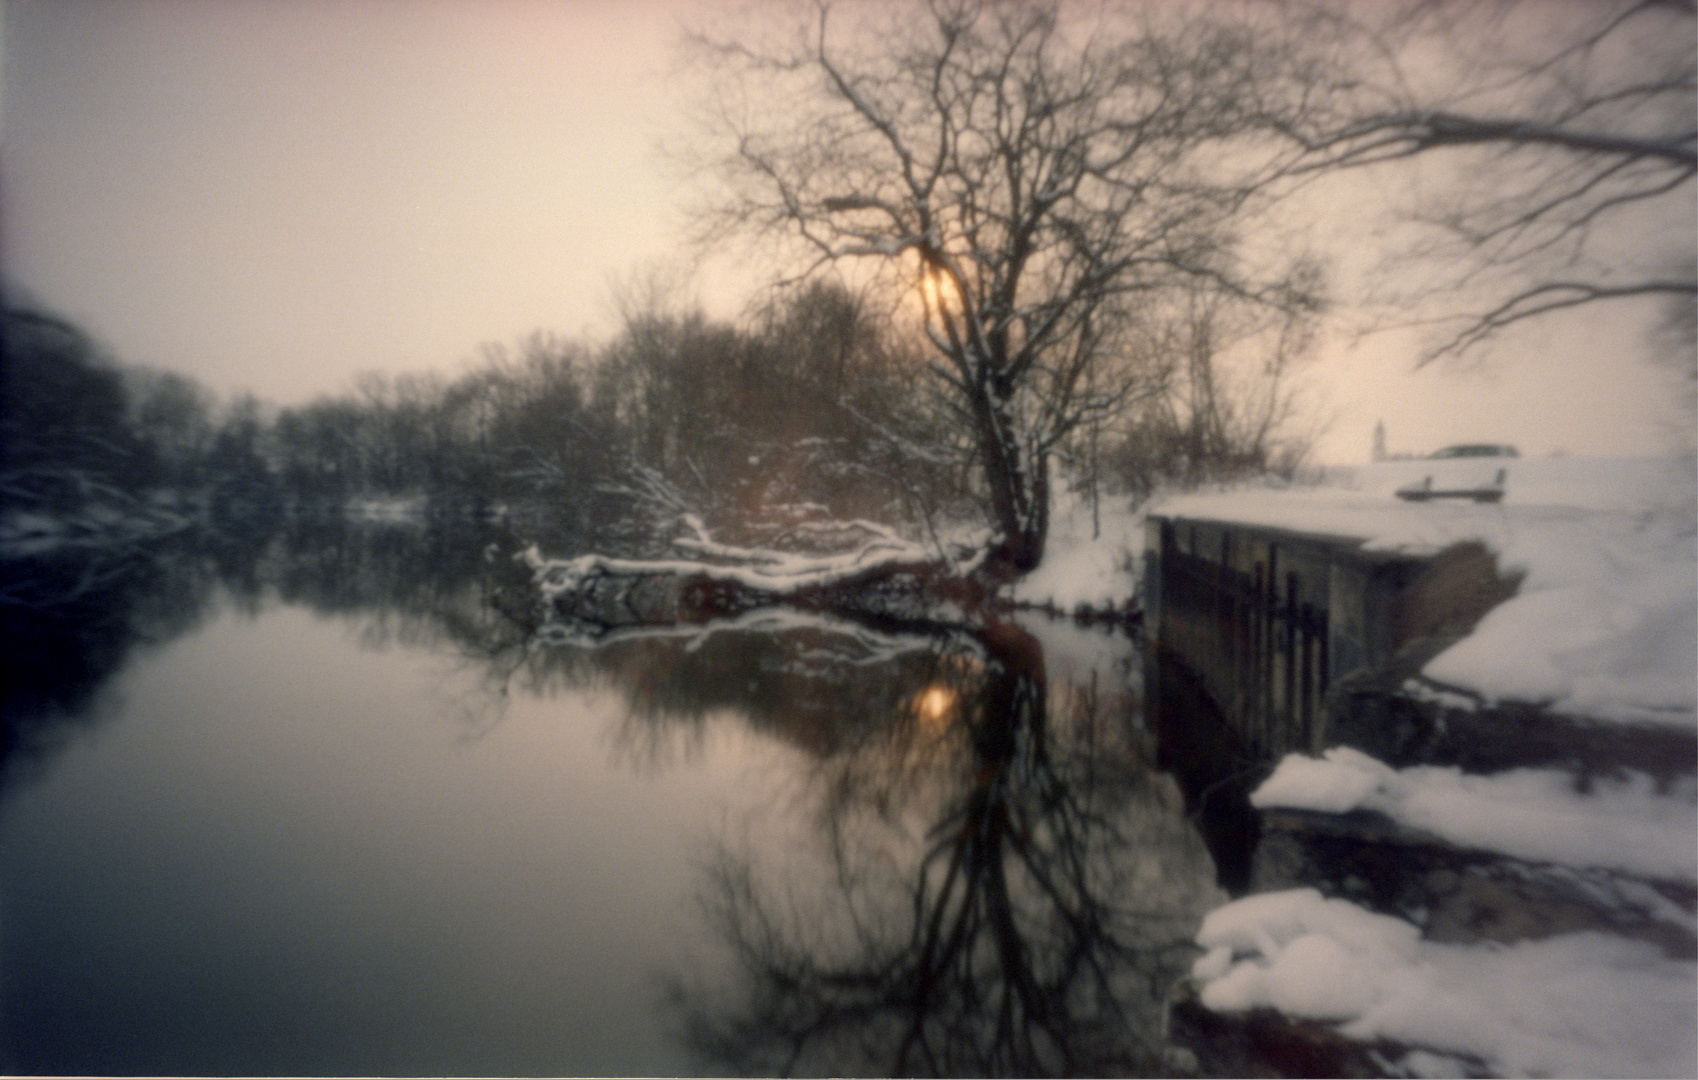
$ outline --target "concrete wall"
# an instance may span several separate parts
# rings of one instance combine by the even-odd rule
[[[1198,687],[1235,732],[1242,754],[1266,762],[1292,751],[1316,753],[1335,742],[1332,702],[1339,687],[1373,681],[1399,683],[1443,647],[1467,633],[1483,613],[1513,592],[1516,583],[1500,578],[1492,555],[1477,543],[1461,544],[1429,557],[1367,551],[1354,539],[1211,521],[1151,517],[1145,547],[1145,631],[1149,641],[1148,696],[1154,708],[1194,710]],[[1193,684],[1181,706],[1162,687],[1181,675]],[[1184,723],[1183,716],[1156,717],[1159,724]]]

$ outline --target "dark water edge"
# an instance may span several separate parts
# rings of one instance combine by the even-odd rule
[[[490,555],[517,542],[511,529],[468,521],[430,523],[418,518],[379,522],[326,514],[222,522],[218,528],[190,528],[142,541],[90,541],[53,546],[0,560],[0,781],[14,781],[38,769],[71,731],[89,722],[102,687],[133,657],[194,631],[226,610],[253,615],[275,604],[298,604],[326,614],[361,611],[438,623],[442,633],[465,619],[464,632],[488,641],[500,624],[485,609],[497,589],[513,593],[525,580],[515,564]]]

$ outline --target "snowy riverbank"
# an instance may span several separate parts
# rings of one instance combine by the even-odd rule
[[[1479,461],[1399,461],[1327,472],[1321,484],[1277,487],[1261,484],[1159,499],[1150,512],[1276,527],[1353,539],[1370,549],[1424,554],[1476,539],[1495,552],[1501,573],[1520,575],[1518,594],[1487,615],[1471,635],[1431,661],[1423,672],[1433,685],[1465,691],[1483,704],[1517,700],[1588,718],[1689,727],[1698,708],[1698,547],[1694,547],[1694,463],[1681,458],[1492,460],[1489,471],[1505,468],[1507,495],[1501,504],[1402,502],[1394,491],[1437,472],[1441,482],[1467,480],[1488,467]],[[1136,592],[1145,516],[1116,498],[1096,506],[1068,491],[1057,496],[1047,555],[1039,569],[1012,587],[1012,600],[1061,611],[1121,609]]]
[[[1133,510],[1127,498],[1104,496],[1094,505],[1081,494],[1057,485],[1045,558],[1038,569],[1014,584],[1009,595],[1015,603],[1067,613],[1087,609],[1098,612],[1124,609],[1136,591],[1137,574],[1143,546],[1143,513]]]
[[[1402,502],[1393,492],[1427,474],[1483,469],[1481,462],[1396,462],[1331,473],[1327,485],[1283,490],[1253,488],[1167,498],[1153,512],[1198,519],[1238,522],[1353,539],[1369,549],[1426,554],[1466,540],[1479,540],[1496,555],[1501,573],[1521,576],[1516,595],[1489,613],[1468,637],[1432,660],[1421,673],[1436,685],[1466,691],[1481,702],[1520,701],[1587,718],[1691,726],[1698,697],[1694,666],[1698,651],[1698,551],[1694,540],[1693,469],[1690,459],[1513,459],[1490,467],[1507,469],[1507,493],[1501,504]]]
[[[1698,923],[1691,908],[1698,832],[1690,775],[1663,790],[1634,774],[1593,780],[1583,792],[1563,769],[1522,769],[1476,776],[1445,766],[1396,770],[1348,748],[1333,748],[1317,759],[1290,754],[1250,798],[1259,809],[1331,815],[1368,814],[1398,830],[1389,839],[1373,826],[1360,842],[1407,851],[1453,851],[1462,871],[1444,871],[1456,885],[1433,901],[1444,907],[1472,887],[1472,918],[1495,906],[1496,932],[1459,935],[1454,924],[1439,934],[1430,908],[1404,918],[1329,894],[1339,883],[1278,888],[1228,903],[1207,915],[1195,939],[1204,952],[1191,973],[1200,1006],[1229,1017],[1267,1009],[1297,1021],[1321,1022],[1346,1039],[1373,1047],[1390,1075],[1690,1077],[1698,1065],[1698,975],[1690,951]],[[1554,907],[1547,900],[1552,882],[1567,895]],[[1547,890],[1546,907],[1538,911],[1540,886]],[[1532,901],[1537,918],[1517,909]]]
[[[1417,1049],[1382,1054],[1388,1075],[1425,1076],[1481,1075],[1514,1076],[1637,1077],[1693,1075],[1698,990],[1690,960],[1666,958],[1650,943],[1587,931],[1493,947],[1424,941],[1415,925],[1306,888],[1254,895],[1217,909],[1205,919],[1197,940],[1206,951],[1194,968],[1204,1006],[1223,1013],[1270,1007],[1294,1018],[1335,1023],[1341,1035],[1363,1043],[1387,1042]]]
[[[1249,798],[1265,819],[1250,895],[1218,908],[1203,921],[1190,991],[1201,1009],[1250,1025],[1274,1016],[1349,1045],[1387,1075],[1691,1076],[1698,1067],[1698,854],[1698,788],[1690,749],[1672,755],[1655,778],[1614,760],[1577,752],[1531,767],[1472,773],[1442,760],[1395,769],[1349,746],[1333,746],[1317,756],[1288,754]],[[1336,537],[1375,550],[1427,555],[1466,541],[1483,542],[1518,587],[1465,636],[1429,660],[1401,692],[1490,720],[1494,705],[1510,702],[1554,723],[1646,734],[1677,746],[1698,729],[1698,571],[1691,460],[1491,460],[1506,472],[1502,503],[1404,502],[1394,492],[1440,470],[1481,470],[1487,462],[1399,462],[1331,474],[1327,485],[1291,490],[1252,488],[1165,499],[1155,513]],[[1440,476],[1431,485],[1442,490],[1497,480]]]

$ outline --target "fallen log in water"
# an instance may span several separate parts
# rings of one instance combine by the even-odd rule
[[[961,617],[985,604],[995,588],[982,550],[943,556],[904,542],[882,541],[845,555],[819,558],[764,551],[734,552],[744,560],[732,566],[696,560],[627,560],[592,554],[566,560],[546,560],[533,549],[525,553],[544,601],[557,617],[604,628],[699,624],[770,606],[910,619],[950,613]],[[732,555],[731,549],[720,548],[715,554]]]

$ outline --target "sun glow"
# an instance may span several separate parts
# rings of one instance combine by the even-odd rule
[[[953,711],[958,697],[954,690],[942,685],[932,685],[920,694],[916,704],[916,712],[920,720],[928,726],[940,727],[947,721]]]
[[[920,275],[920,291],[928,312],[935,312],[945,305],[953,305],[958,298],[958,292],[952,280],[935,267],[924,267]]]

